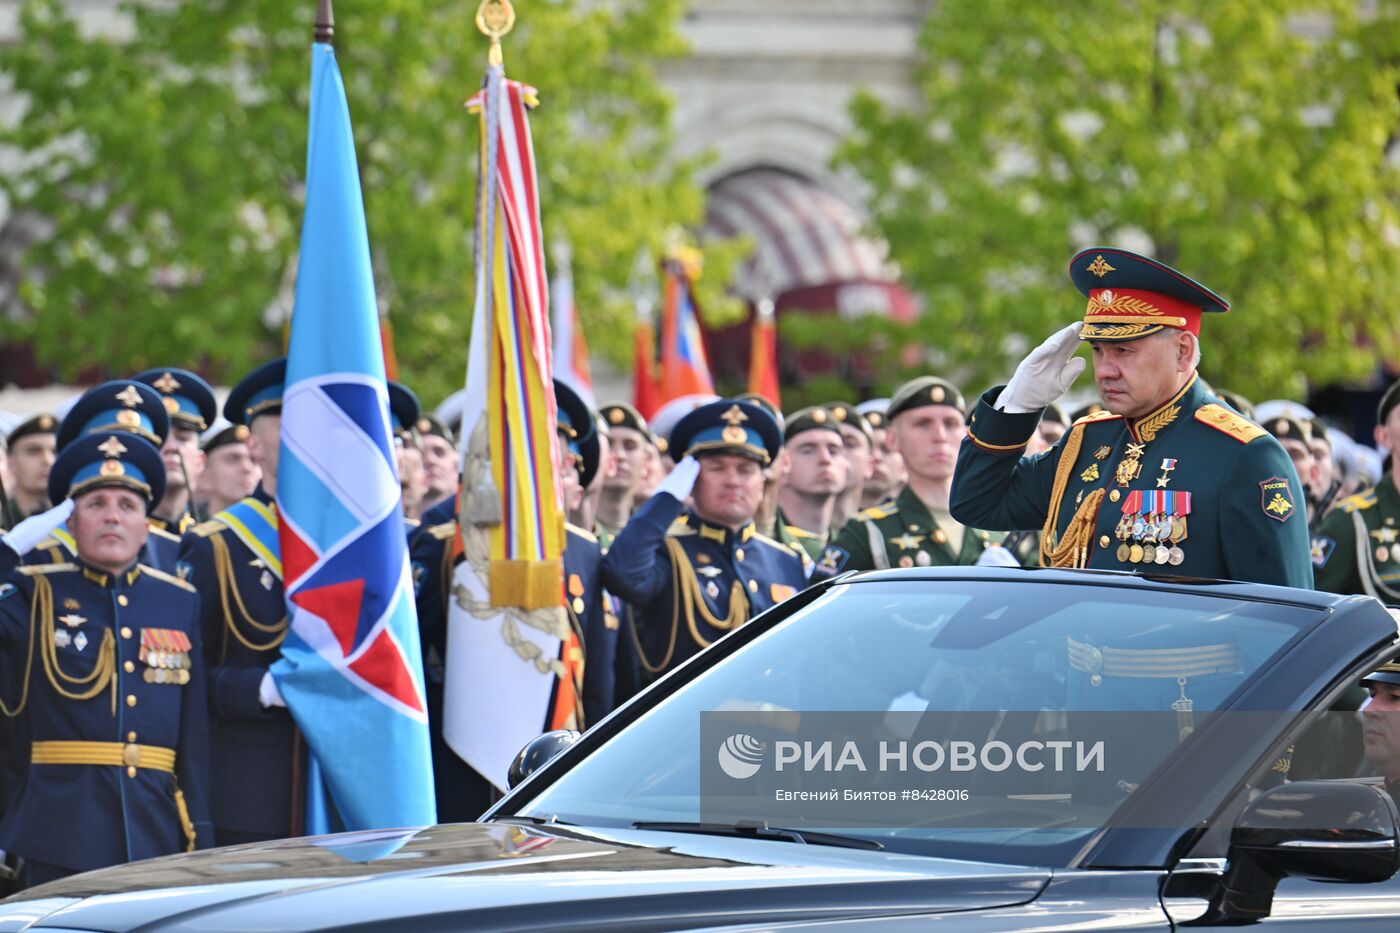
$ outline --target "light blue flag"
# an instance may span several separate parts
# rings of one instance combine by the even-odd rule
[[[348,107],[332,47],[313,44],[306,202],[282,411],[282,438],[277,487],[281,555],[290,626],[272,673],[314,756],[307,810],[307,833],[428,825],[437,821],[417,622],[408,561],[367,232]]]

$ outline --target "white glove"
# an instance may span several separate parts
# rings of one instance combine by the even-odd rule
[[[276,706],[285,708],[286,704],[270,672],[265,672],[259,687],[259,700],[264,709]]]
[[[36,545],[67,520],[73,511],[75,504],[73,500],[69,498],[46,511],[24,519],[0,539],[21,557],[33,549]]]
[[[994,407],[1011,414],[1021,414],[1039,411],[1062,396],[1086,367],[1086,360],[1074,356],[1079,347],[1079,336],[1083,322],[1076,322],[1055,333],[1027,356],[1018,366],[1010,381],[1002,391]]]
[[[658,485],[653,494],[669,494],[683,503],[692,490],[700,472],[700,462],[688,454],[676,466]]]
[[[1011,567],[1021,567],[1020,563],[1008,549],[1000,545],[993,545],[984,549],[976,562],[976,566]]]

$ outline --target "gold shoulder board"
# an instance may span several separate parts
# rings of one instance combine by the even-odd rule
[[[45,575],[62,572],[75,571],[79,569],[76,564],[70,562],[23,566],[17,568],[21,574],[28,576]]]
[[[862,519],[881,519],[889,517],[897,512],[897,508],[880,506],[877,505],[866,508],[858,513],[857,518]]]
[[[1195,419],[1216,429],[1242,443],[1248,443],[1266,434],[1265,430],[1242,416],[1220,405],[1214,404],[1207,404],[1198,409],[1194,414]]]
[[[1337,503],[1338,507],[1347,512],[1352,512],[1369,509],[1375,505],[1377,500],[1374,490],[1367,490],[1344,498]]]
[[[222,522],[215,520],[210,520],[195,525],[189,530],[194,534],[200,537],[208,537],[213,534],[223,531],[227,527]]]
[[[814,539],[820,537],[796,525],[785,525],[784,530],[793,537],[801,539],[806,538],[810,538]]]
[[[1123,417],[1106,410],[1086,415],[1074,421],[1072,426],[1107,420],[1118,419]]]
[[[597,543],[597,537],[592,533],[570,522],[566,522],[566,526],[567,530],[593,543]]]
[[[165,538],[169,540],[179,542],[180,536],[163,529],[152,526],[149,529],[149,534]]]
[[[189,583],[174,576],[144,564],[139,565],[143,575],[148,575],[157,580],[173,585],[190,592],[197,592],[194,586]]]
[[[457,523],[453,521],[430,526],[425,531],[436,540],[443,541],[451,539],[456,534]]]

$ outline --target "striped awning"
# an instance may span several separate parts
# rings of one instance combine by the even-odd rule
[[[796,289],[840,283],[893,283],[896,277],[887,259],[887,245],[864,234],[860,214],[839,196],[802,177],[772,168],[757,168],[730,175],[710,187],[707,203],[707,231],[718,236],[748,235],[756,247],[754,256],[737,272],[735,290],[746,298],[776,297]]]

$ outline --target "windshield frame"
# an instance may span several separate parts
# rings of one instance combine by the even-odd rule
[[[1013,570],[962,567],[845,574],[815,586],[758,617],[691,658],[594,727],[578,741],[512,791],[480,819],[484,821],[516,815],[580,761],[607,746],[615,736],[697,678],[837,588],[898,582],[904,586],[916,580],[985,584],[999,580],[1092,589],[1103,588],[1141,592],[1142,597],[1170,598],[1173,593],[1310,610],[1314,619],[1302,622],[1282,654],[1295,655],[1322,623],[1334,614],[1332,605],[1338,598],[1325,594],[1219,581],[1178,578],[1147,578],[1133,573]],[[1252,675],[1235,699],[1242,700],[1251,694],[1256,681],[1266,680],[1283,659],[1275,656]],[[1082,857],[1095,848],[1117,820],[1109,819],[1088,844],[1076,843]],[[929,852],[938,857],[976,857],[985,853],[954,854]]]

